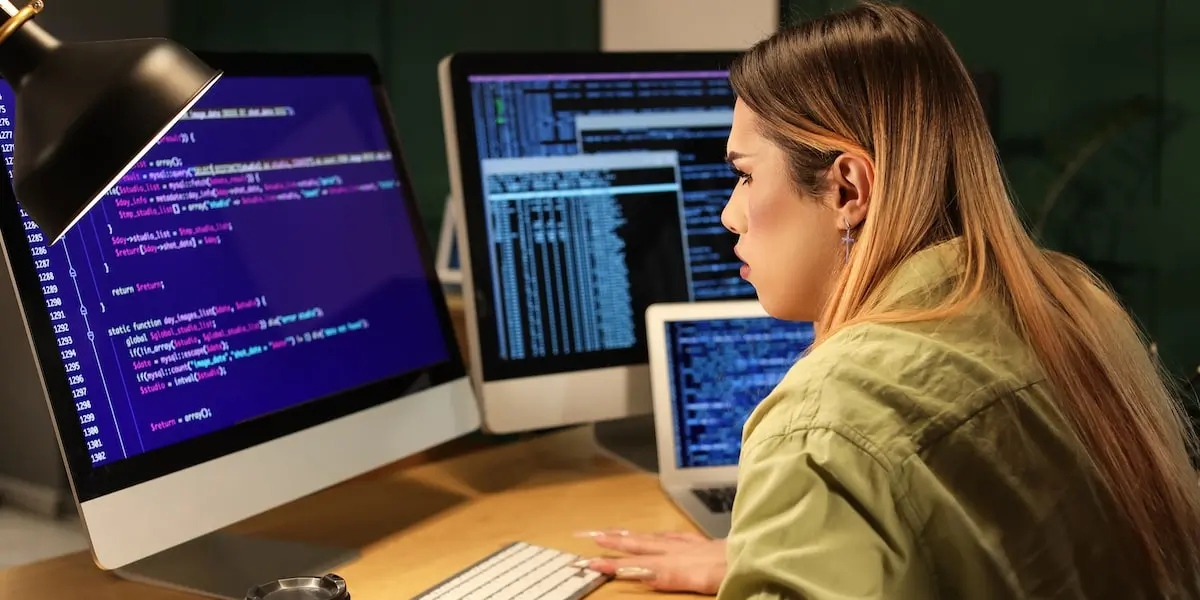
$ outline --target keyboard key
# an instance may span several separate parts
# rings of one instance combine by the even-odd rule
[[[581,556],[521,542],[515,542],[454,575],[418,596],[415,600],[579,600],[607,581],[607,577],[595,571],[571,567]]]
[[[712,512],[719,513],[727,513],[731,512],[735,497],[736,487],[732,486],[712,488],[702,488],[694,489],[693,492]]]

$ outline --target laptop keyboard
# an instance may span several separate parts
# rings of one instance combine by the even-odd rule
[[[728,486],[726,487],[708,488],[692,489],[693,493],[714,513],[727,513],[731,512],[735,496],[736,486]]]

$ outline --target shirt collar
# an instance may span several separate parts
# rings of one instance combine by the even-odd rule
[[[903,261],[884,282],[880,292],[880,304],[887,306],[905,305],[909,306],[928,307],[950,291],[952,285],[962,273],[962,239],[957,237],[922,249]]]

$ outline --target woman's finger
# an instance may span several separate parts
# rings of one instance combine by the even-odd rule
[[[630,580],[639,581],[654,589],[662,591],[686,591],[713,594],[719,586],[722,574],[709,566],[662,556],[638,556],[640,557],[613,559],[590,559],[576,564],[613,576],[620,580]]]
[[[574,536],[580,538],[594,538],[606,536],[623,536],[632,534],[629,530],[623,529],[615,528],[613,529],[602,529],[577,532]]]
[[[649,534],[628,534],[630,535],[606,536],[598,536],[593,538],[595,543],[604,548],[630,554],[643,555],[656,555],[684,551],[695,544],[695,542],[669,538],[664,536]]]
[[[682,541],[704,542],[711,541],[708,537],[694,532],[668,531],[653,532],[641,534],[636,534],[625,529],[616,528],[612,529],[602,529],[579,532],[574,535],[577,537],[594,538],[608,536],[624,536],[637,535],[657,537]]]
[[[629,559],[605,558],[588,558],[579,560],[572,565],[577,568],[586,568],[594,570],[607,575],[614,575],[620,563],[629,563]]]

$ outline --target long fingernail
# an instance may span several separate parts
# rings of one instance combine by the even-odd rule
[[[626,530],[595,530],[591,531],[576,532],[575,537],[584,538],[592,538],[608,536],[627,536],[630,532]]]
[[[571,564],[571,567],[575,568],[579,568],[581,569],[589,567],[591,563],[591,559],[581,559]]]
[[[648,569],[640,567],[621,567],[615,570],[615,575],[618,579],[639,580],[648,580],[654,578],[654,572]]]

